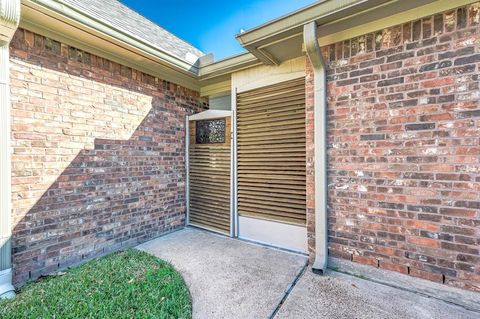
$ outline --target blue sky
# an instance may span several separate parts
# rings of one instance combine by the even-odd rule
[[[214,53],[215,60],[223,58],[239,53],[243,50],[234,37],[242,29],[246,30],[305,6],[316,1],[310,0],[248,0],[234,1],[206,0],[202,1],[186,0],[147,1],[129,0],[119,0],[123,3],[206,53]]]

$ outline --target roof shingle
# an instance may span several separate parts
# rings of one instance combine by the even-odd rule
[[[174,35],[116,0],[62,0],[60,1],[77,9],[93,18],[118,29],[140,40],[155,46],[159,49],[175,56],[180,59],[188,62],[186,58],[187,54],[189,53],[197,57],[204,56],[202,52],[190,44]]]

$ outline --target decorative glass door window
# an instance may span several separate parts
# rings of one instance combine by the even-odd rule
[[[226,126],[225,123],[225,119],[216,119],[212,120],[200,120],[196,122],[196,144],[206,144],[225,143],[225,130]]]

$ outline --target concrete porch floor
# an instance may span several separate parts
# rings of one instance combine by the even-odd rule
[[[229,238],[193,228],[187,228],[143,244],[137,247],[172,263],[183,276],[191,292],[193,303],[193,318],[207,319],[222,318],[228,319],[241,318],[421,318],[448,318],[469,319],[480,318],[480,313],[470,311],[458,306],[410,292],[394,288],[336,272],[329,272],[327,276],[314,275],[309,268],[305,270],[307,260],[305,256],[290,253]],[[298,277],[298,280],[290,292],[289,289]],[[289,295],[284,300],[287,290]]]

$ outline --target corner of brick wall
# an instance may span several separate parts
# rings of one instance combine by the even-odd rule
[[[329,252],[332,256],[466,289],[480,292],[480,90],[479,85],[480,51],[480,3],[469,5],[323,47],[322,51],[328,64],[328,118]],[[314,220],[313,149],[307,148],[307,225],[310,256],[314,253]],[[307,145],[313,141],[313,128],[312,69],[307,58],[307,106]]]
[[[19,29],[11,44],[12,136],[13,263],[14,281],[18,284],[114,250],[131,246],[184,226],[185,218],[185,116],[206,109],[209,103],[196,92],[23,29]]]

